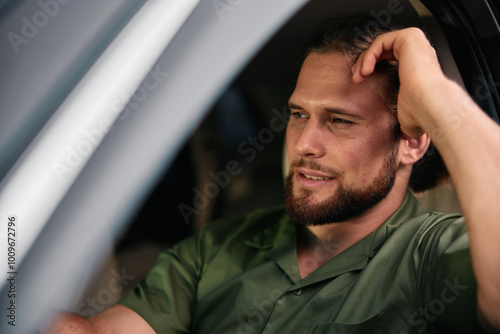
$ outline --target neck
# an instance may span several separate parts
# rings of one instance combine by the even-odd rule
[[[317,226],[309,226],[298,230],[297,245],[297,252],[299,268],[303,279],[310,273],[340,253],[356,243],[371,233],[383,224],[402,204],[406,195],[407,183],[400,182],[397,177],[393,189],[389,192],[388,196],[375,206],[363,214],[347,221]]]

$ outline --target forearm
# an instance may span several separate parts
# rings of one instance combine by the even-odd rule
[[[422,31],[411,28],[380,35],[372,44],[369,49],[362,54],[352,69],[354,82],[361,82],[374,72],[376,63],[384,59],[399,61],[400,90],[398,96],[398,116],[402,132],[413,138],[421,136],[424,130],[431,138],[442,156],[453,180],[466,221],[469,234],[472,263],[478,286],[478,304],[487,321],[500,331],[500,208],[498,202],[500,198],[500,129],[472,100],[458,85],[445,77],[440,68],[436,54]]]
[[[83,334],[93,334],[98,333],[89,320],[81,317],[77,315],[69,313],[62,313],[57,315],[50,325],[43,333],[50,334],[60,334],[64,333]]]
[[[478,285],[478,304],[486,319],[496,328],[500,330],[500,208],[498,202],[500,198],[500,129],[472,100],[459,86],[443,78],[426,92],[426,97],[421,100],[419,124],[431,137],[443,158],[453,180],[466,221],[469,233],[472,261]]]

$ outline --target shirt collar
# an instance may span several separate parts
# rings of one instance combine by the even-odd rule
[[[273,260],[288,276],[294,283],[300,280],[300,274],[298,269],[298,265],[296,253],[296,231],[295,226],[288,215],[283,213],[277,222],[275,221],[270,221],[267,227],[247,239],[245,243],[250,246],[267,252],[267,257]]]
[[[329,261],[302,280],[299,273],[296,253],[295,240],[296,230],[294,225],[288,215],[283,214],[277,223],[271,221],[267,227],[248,238],[245,243],[248,245],[259,249],[268,251],[267,256],[273,260],[289,277],[296,284],[301,282],[301,285],[311,284],[331,277],[335,277],[344,273],[363,269],[375,255],[389,237],[400,225],[414,217],[423,210],[416,198],[409,191],[402,205],[376,230]]]
[[[408,191],[405,200],[398,210],[386,220],[383,224],[372,233],[372,240],[370,249],[368,256],[372,258],[378,251],[394,231],[404,223],[410,220],[415,217],[424,210],[416,198]]]

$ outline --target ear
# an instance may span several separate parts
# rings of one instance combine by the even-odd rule
[[[405,165],[409,165],[413,164],[419,160],[423,156],[427,150],[430,144],[430,138],[425,132],[422,136],[415,138],[410,137],[402,132],[401,136],[399,152],[400,163]]]

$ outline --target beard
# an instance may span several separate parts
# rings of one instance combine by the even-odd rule
[[[343,222],[347,220],[361,215],[372,208],[386,197],[393,187],[395,182],[397,167],[396,157],[397,153],[397,149],[392,149],[386,156],[384,164],[372,182],[363,188],[353,188],[345,185],[340,177],[337,177],[338,183],[338,188],[335,193],[326,199],[319,203],[310,203],[313,191],[309,189],[300,189],[298,195],[294,194],[293,180],[295,176],[297,167],[306,167],[310,169],[327,172],[329,175],[340,176],[338,172],[325,168],[314,162],[302,159],[291,163],[290,172],[286,179],[285,194],[286,211],[295,223],[307,226],[316,226]]]

